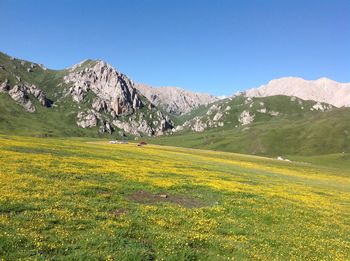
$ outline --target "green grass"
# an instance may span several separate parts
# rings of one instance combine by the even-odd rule
[[[345,167],[338,169],[336,165],[325,167],[316,163],[327,159],[315,158],[315,164],[276,161],[267,158],[220,152],[150,145],[138,148],[135,144],[121,145],[112,145],[105,141],[82,138],[43,138],[0,136],[0,259],[9,260],[29,259],[38,260],[233,260],[350,260],[350,206],[350,169]],[[161,198],[159,194],[166,194],[168,198]],[[336,154],[334,160],[343,160]]]
[[[327,112],[306,114],[299,118],[295,119],[295,114],[290,114],[285,117],[281,117],[264,121],[258,120],[254,123],[248,126],[243,126],[236,128],[231,124],[227,124],[225,127],[209,129],[201,133],[187,132],[170,136],[159,137],[148,139],[151,143],[184,147],[198,148],[258,155],[277,156],[298,155],[302,156],[309,155],[318,155],[335,153],[350,152],[350,108],[344,108],[342,109],[335,109]]]
[[[26,112],[21,106],[17,104],[5,93],[0,93],[0,133],[5,134],[11,133],[13,135],[49,136],[85,136],[98,137],[98,128],[86,129],[82,129],[76,125],[76,116],[78,108],[72,104],[60,108],[54,107],[50,108],[46,108],[36,104],[36,112],[32,113]]]
[[[311,156],[302,156],[292,155],[288,157],[292,160],[308,162],[319,166],[323,166],[331,168],[334,168],[342,170],[350,170],[350,154],[345,152],[343,153],[330,154]]]

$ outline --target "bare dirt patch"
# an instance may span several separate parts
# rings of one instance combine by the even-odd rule
[[[112,213],[113,216],[117,218],[128,213],[129,212],[125,209],[116,209],[118,210],[114,210]]]
[[[198,208],[208,206],[205,202],[201,201],[200,200],[189,196],[183,195],[171,195],[168,193],[163,193],[153,194],[149,192],[140,190],[128,196],[128,199],[135,202],[145,204],[155,204],[161,202],[167,202],[180,205],[180,206],[188,208]]]

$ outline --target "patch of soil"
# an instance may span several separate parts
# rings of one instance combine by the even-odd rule
[[[113,210],[112,215],[117,218],[125,214],[127,214],[128,211],[125,209],[118,209],[114,211]]]
[[[104,196],[110,196],[113,194],[109,191],[105,190],[99,190],[101,191],[97,191],[97,194]]]
[[[128,196],[128,199],[135,202],[145,204],[153,204],[161,202],[167,202],[177,204],[183,207],[190,208],[198,208],[207,206],[209,205],[195,198],[189,196],[181,195],[171,195],[167,193],[152,194],[152,193],[145,191],[140,190],[142,191],[137,191],[134,193]]]

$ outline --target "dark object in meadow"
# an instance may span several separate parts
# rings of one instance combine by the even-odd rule
[[[147,143],[143,141],[142,141],[140,142],[139,142],[137,146],[142,146],[147,145]]]

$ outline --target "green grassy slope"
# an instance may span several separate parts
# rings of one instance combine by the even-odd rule
[[[266,121],[284,118],[292,120],[297,120],[309,115],[313,115],[321,112],[311,108],[317,103],[313,101],[308,101],[297,98],[293,98],[286,96],[278,95],[276,96],[257,98],[247,98],[243,96],[237,96],[215,102],[206,106],[202,106],[194,110],[187,114],[181,115],[178,120],[182,123],[195,117],[201,117],[205,120],[212,119],[217,111],[215,110],[209,115],[207,115],[208,110],[214,105],[221,108],[220,111],[224,113],[223,118],[226,128],[231,128],[236,125],[240,125],[238,119],[240,114],[244,111],[249,111],[255,115],[254,122]],[[278,116],[273,116],[268,113],[271,112],[279,112]],[[260,112],[261,109],[266,109],[267,113]],[[323,104],[327,107],[331,105]],[[228,108],[227,111],[224,109]]]
[[[228,260],[346,260],[350,259],[349,233],[350,227],[350,169],[339,169],[292,162],[284,162],[258,157],[227,153],[158,146],[112,145],[107,142],[72,139],[33,138],[0,136],[0,184],[2,184],[0,198],[0,258],[7,260],[29,259],[48,260]]]
[[[44,70],[40,65],[27,61],[18,59],[12,60],[11,57],[1,52],[0,53],[0,64],[6,68],[4,69],[0,69],[0,82],[2,82],[7,78],[12,86],[18,82],[16,76],[21,77],[21,80],[36,85],[41,89],[47,94],[49,98],[54,99],[56,95],[60,95],[57,89],[57,84],[62,83],[62,79],[66,72],[65,70],[52,70],[48,69]],[[31,68],[31,63],[35,65],[35,68],[32,68],[32,72],[27,72],[27,68]]]
[[[154,138],[148,141],[157,144],[209,149],[252,154],[275,156],[282,155],[314,155],[334,153],[350,152],[350,108],[343,108],[320,113],[295,114],[291,114],[267,121],[259,120],[248,127],[244,126],[236,128],[231,124],[221,128],[216,128],[200,133],[187,132],[187,133],[163,137]]]
[[[11,86],[17,84],[16,76],[21,77],[21,81],[36,85],[43,90],[48,99],[52,100],[55,105],[51,108],[42,107],[35,99],[32,99],[36,108],[36,112],[32,113],[27,112],[19,105],[11,99],[7,93],[0,93],[0,133],[6,133],[26,135],[49,136],[97,136],[97,128],[87,130],[79,128],[75,123],[76,114],[78,110],[78,106],[69,99],[63,97],[63,90],[65,86],[63,83],[63,77],[67,71],[63,70],[45,70],[36,63],[34,68],[30,68],[32,63],[27,61],[16,59],[12,59],[8,56],[0,52],[0,64],[6,68],[0,70],[0,83],[6,79],[10,81]],[[26,72],[29,67],[33,72]],[[87,106],[82,104],[81,107]]]
[[[308,162],[315,165],[320,166],[322,166],[330,168],[334,168],[340,170],[346,170],[346,171],[350,170],[350,153],[344,153],[346,152],[342,153],[338,153],[321,155],[311,156],[306,156],[294,155],[290,156],[290,159],[294,161]]]
[[[73,106],[73,105],[58,109],[54,107],[52,108],[45,108],[39,105],[35,107],[38,109],[33,113],[26,112],[21,106],[17,104],[6,94],[0,92],[0,133],[5,134],[39,136],[85,136],[98,137],[98,128],[83,129],[76,126],[76,120],[77,108]]]

